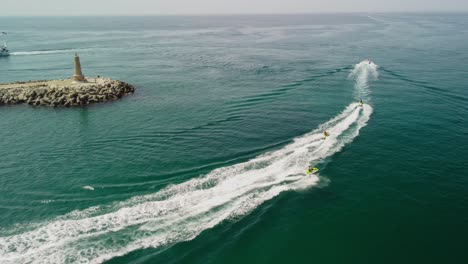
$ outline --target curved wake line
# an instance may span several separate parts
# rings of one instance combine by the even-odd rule
[[[213,227],[224,221],[237,219],[253,210],[263,203],[286,191],[306,189],[317,184],[319,179],[316,175],[304,175],[306,164],[316,164],[336,153],[358,136],[360,129],[366,125],[373,111],[372,107],[366,104],[361,107],[354,103],[348,106],[338,115],[309,133],[295,139],[289,144],[278,150],[266,153],[246,162],[216,169],[204,176],[187,181],[183,183],[169,186],[153,194],[134,197],[125,201],[114,203],[108,206],[98,206],[76,211],[42,224],[32,224],[23,228],[11,231],[9,236],[0,237],[0,263],[99,263],[117,256],[121,256],[136,250],[151,247],[155,248],[193,239],[205,230]],[[323,130],[330,131],[330,136],[323,140],[322,135]]]

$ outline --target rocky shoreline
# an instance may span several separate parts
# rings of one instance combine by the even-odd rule
[[[83,106],[94,103],[104,102],[121,98],[125,95],[134,93],[135,89],[132,85],[124,82],[105,78],[88,79],[84,82],[75,82],[71,79],[47,81],[41,81],[19,82],[7,84],[0,84],[0,105],[27,104],[37,106],[65,107],[78,106]]]

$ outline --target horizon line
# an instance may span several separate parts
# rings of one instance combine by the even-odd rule
[[[317,15],[321,14],[325,15],[342,14],[357,14],[361,15],[366,14],[467,14],[468,10],[453,10],[439,11],[436,10],[432,11],[333,11],[311,12],[272,13],[165,13],[143,14],[79,14],[75,15],[73,14],[67,15],[47,14],[43,15],[31,14],[22,14],[4,15],[0,15],[0,19],[6,17],[145,17],[168,16],[237,16],[248,16],[289,15]]]

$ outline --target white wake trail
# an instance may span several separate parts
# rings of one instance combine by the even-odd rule
[[[339,151],[359,134],[360,129],[366,125],[372,112],[372,107],[366,104],[362,107],[355,103],[348,106],[338,115],[309,133],[297,138],[291,143],[278,150],[270,152],[243,163],[217,169],[202,177],[196,178],[183,183],[170,186],[155,193],[136,197],[104,207],[93,207],[86,210],[76,211],[24,231],[19,230],[13,235],[0,238],[0,263],[99,263],[117,256],[124,255],[135,250],[150,247],[155,248],[193,239],[205,230],[214,227],[223,221],[240,217],[250,212],[266,201],[285,191],[305,189],[318,184],[318,177],[314,175],[305,175],[304,170],[308,164],[316,164]],[[330,137],[322,139],[323,130],[330,131]],[[357,73],[357,79],[364,73]]]
[[[63,53],[71,53],[81,51],[83,51],[83,49],[66,49],[62,50],[55,50],[37,51],[24,51],[12,52],[9,54],[18,56],[37,55],[58,54]]]
[[[355,100],[360,100],[369,101],[370,99],[369,81],[378,79],[378,67],[375,63],[365,60],[353,66],[355,67],[351,72],[348,77],[355,80],[355,85],[354,96]]]

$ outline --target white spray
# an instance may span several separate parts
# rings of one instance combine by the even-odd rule
[[[368,60],[365,60],[355,65],[354,69],[351,72],[348,77],[355,80],[355,85],[354,96],[355,100],[363,100],[367,103],[370,99],[370,91],[368,88],[370,80],[374,80],[378,78],[378,70],[377,72],[378,67],[375,63]]]

